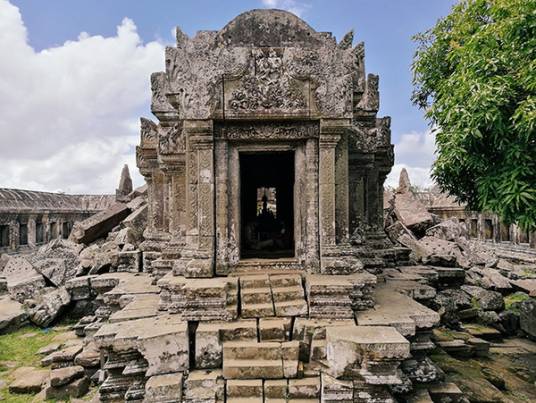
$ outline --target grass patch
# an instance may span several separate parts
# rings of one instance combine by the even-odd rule
[[[8,390],[9,383],[12,381],[11,373],[18,367],[27,366],[40,367],[40,357],[37,353],[40,349],[52,343],[53,338],[60,333],[51,329],[42,329],[32,326],[28,326],[11,333],[4,335],[0,335],[0,401],[3,403],[24,403],[33,401],[34,395],[18,395],[10,394]]]

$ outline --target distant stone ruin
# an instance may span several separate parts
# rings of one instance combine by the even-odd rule
[[[10,253],[27,250],[44,244],[54,239],[60,238],[64,239],[68,238],[75,223],[83,220],[98,212],[107,209],[114,201],[114,197],[107,195],[72,195],[16,189],[0,188],[0,253]]]

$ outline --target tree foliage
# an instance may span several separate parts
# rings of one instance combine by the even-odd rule
[[[414,86],[413,102],[426,111],[426,115],[436,132],[437,157],[431,174],[443,191],[447,191],[472,209],[495,212],[507,223],[517,222],[523,229],[536,230],[536,0],[463,0],[454,6],[450,15],[438,21],[433,28],[413,38],[418,44],[413,64]]]

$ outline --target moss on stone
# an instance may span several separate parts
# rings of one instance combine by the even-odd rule
[[[531,298],[526,293],[522,292],[516,292],[514,293],[509,295],[505,297],[504,298],[505,306],[505,310],[508,310],[519,314],[519,310],[516,304],[520,303]]]

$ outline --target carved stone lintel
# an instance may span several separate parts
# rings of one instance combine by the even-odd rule
[[[218,135],[227,140],[258,141],[293,140],[301,140],[311,138],[316,138],[319,136],[318,129],[318,124],[312,123],[285,124],[279,123],[269,124],[271,123],[257,123],[255,124],[243,124],[227,125],[219,131]]]

